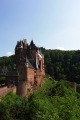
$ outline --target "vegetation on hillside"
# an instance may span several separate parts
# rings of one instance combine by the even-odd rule
[[[50,75],[53,79],[49,78],[51,79],[46,79],[45,82],[41,88],[34,92],[34,94],[31,94],[28,99],[26,98],[22,98],[12,93],[7,94],[6,96],[1,99],[0,106],[0,120],[79,120],[80,118],[80,93],[75,93],[74,90],[69,87],[70,82],[69,81],[76,81],[74,82],[80,83],[80,52],[79,50],[75,51],[69,51],[51,50],[47,50],[43,49],[44,54],[45,58],[45,69],[46,73]],[[7,66],[8,70],[12,70],[13,69],[13,65],[15,60],[15,56],[12,56],[8,57],[1,57],[0,60],[0,73],[4,65]],[[77,88],[77,91],[80,92],[80,86],[78,83]],[[59,81],[55,81],[52,79],[58,80]],[[60,80],[64,79],[63,80],[63,81]],[[68,81],[66,81],[67,79]]]
[[[41,48],[44,54],[45,62],[45,69],[46,73],[50,75],[53,79],[61,80],[62,78],[63,80],[76,81],[78,83],[80,83],[80,50],[72,51],[68,51],[52,50],[48,50]],[[1,73],[2,68],[4,65],[7,66],[8,70],[12,70],[13,69],[13,65],[15,61],[15,56],[13,55],[9,57],[1,57],[0,60],[0,71]]]
[[[44,51],[45,59],[45,67],[46,73],[47,73],[53,77],[54,79],[61,80],[61,79],[65,80],[74,81],[78,83],[80,83],[80,73],[79,75],[80,71],[80,50],[74,51],[68,51],[52,50],[46,50]]]
[[[22,98],[16,95],[17,94],[10,93],[6,95],[6,96],[1,99],[0,106],[0,120],[79,120],[80,118],[80,94],[73,91],[73,89],[69,88],[69,82],[65,81],[57,81],[59,82],[52,80],[46,79],[45,82],[42,87],[38,89],[38,90],[33,93],[35,94],[31,94],[28,99],[26,98]]]
[[[15,56],[13,55],[8,57],[6,56],[0,57],[0,72],[2,71],[3,65],[4,67],[5,65],[10,72],[13,68],[13,67],[15,60]]]

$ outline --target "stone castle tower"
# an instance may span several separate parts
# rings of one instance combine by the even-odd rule
[[[21,41],[18,41],[16,46],[15,49],[16,66],[16,69],[19,75],[18,78],[17,93],[18,94],[21,96],[26,96],[27,92],[28,89],[32,89],[33,86],[41,86],[43,82],[44,74],[45,76],[44,65],[44,55],[42,53],[40,48],[36,47],[36,46],[33,41],[33,39],[30,44],[29,46],[26,40],[27,39],[25,39]]]

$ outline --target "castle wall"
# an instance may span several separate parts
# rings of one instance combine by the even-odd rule
[[[30,82],[31,85],[35,84],[34,83],[34,69],[30,68],[27,68],[26,70],[26,74],[25,79],[29,82]]]
[[[43,71],[39,70],[36,70],[36,74],[35,81],[37,84],[37,86],[41,86],[44,81],[43,80]]]
[[[21,96],[23,97],[27,95],[27,90],[26,81],[19,81],[16,89],[16,93]]]
[[[16,64],[16,66],[17,68],[20,63],[20,60],[23,56],[23,48],[18,48],[15,52]]]
[[[25,67],[22,65],[21,64],[18,68],[19,76],[19,81],[25,81]]]

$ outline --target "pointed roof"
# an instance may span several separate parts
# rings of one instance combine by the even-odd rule
[[[35,69],[31,64],[28,59],[26,55],[25,62],[25,66],[31,68]]]

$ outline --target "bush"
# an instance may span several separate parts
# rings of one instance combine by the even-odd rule
[[[5,116],[6,118],[7,114],[10,119],[10,120],[14,119],[12,120],[25,120],[26,119],[27,120],[28,118],[27,114],[28,116],[28,102],[24,99],[20,97],[15,94],[14,95],[11,91],[10,93],[6,95],[6,96],[2,98],[1,103],[4,107],[4,109],[8,112],[5,112]],[[2,116],[2,118],[4,117],[4,113]],[[6,119],[2,119],[4,120],[6,120]]]

